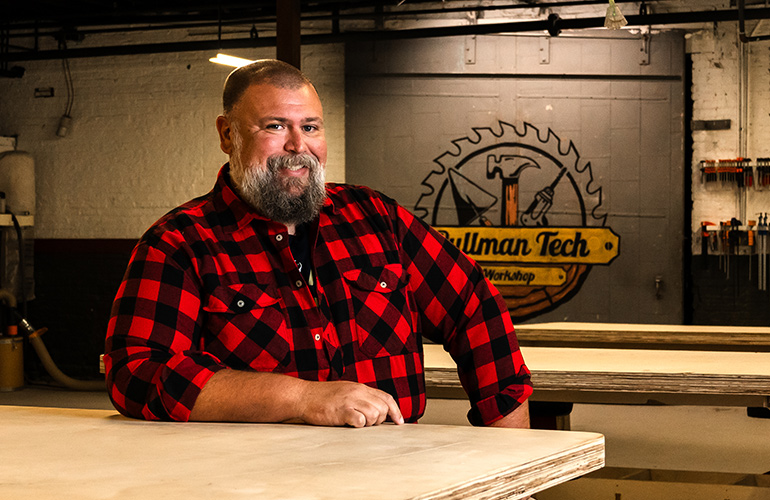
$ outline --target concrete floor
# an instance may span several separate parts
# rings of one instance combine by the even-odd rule
[[[31,406],[94,409],[109,409],[113,408],[106,391],[86,392],[73,391],[51,387],[34,386],[7,392],[0,392],[0,405]]]
[[[606,436],[608,466],[620,467],[758,474],[770,473],[770,419],[749,418],[746,414],[746,408],[729,407],[673,406],[637,406],[577,405],[572,416],[572,429],[600,432]]]

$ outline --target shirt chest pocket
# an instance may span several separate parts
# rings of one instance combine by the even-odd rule
[[[234,284],[215,288],[208,297],[203,308],[207,314],[206,327],[208,331],[205,348],[229,366],[236,369],[252,369],[260,371],[279,371],[283,367],[287,366],[290,360],[290,348],[284,316],[277,290],[271,287],[264,287],[254,284]]]
[[[351,299],[351,311],[355,324],[354,332],[357,336],[360,349],[365,355],[372,357],[399,355],[412,353],[417,350],[417,339],[414,331],[405,271],[401,265],[393,264],[387,266],[362,269],[354,269],[343,274],[350,291]]]

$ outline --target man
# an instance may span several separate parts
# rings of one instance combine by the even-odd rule
[[[528,426],[527,401],[532,388],[505,305],[477,265],[425,224],[390,199],[367,188],[324,183],[326,151],[322,106],[312,83],[297,69],[276,60],[262,60],[232,72],[224,85],[223,114],[216,120],[221,149],[230,156],[211,192],[171,211],[153,225],[137,244],[114,303],[106,340],[105,363],[109,393],[115,407],[125,415],[144,419],[273,422],[300,422],[319,425],[371,426],[389,420],[397,424],[416,421],[424,412],[425,400],[421,335],[444,345],[457,362],[461,379],[472,403],[469,419],[475,425]]]

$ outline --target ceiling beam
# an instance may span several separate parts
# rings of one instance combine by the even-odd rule
[[[301,66],[301,11],[300,0],[276,0],[276,12],[277,16],[276,25],[276,58],[290,64],[299,69]]]

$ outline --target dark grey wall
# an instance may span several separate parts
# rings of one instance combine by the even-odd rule
[[[682,323],[683,130],[684,94],[684,38],[679,32],[653,34],[646,57],[640,37],[628,34],[593,36],[486,36],[363,43],[346,47],[346,178],[349,183],[369,185],[390,195],[406,207],[423,213],[417,203],[435,205],[437,193],[432,192],[449,169],[463,161],[464,180],[493,195],[500,192],[499,181],[486,178],[483,157],[468,153],[483,146],[495,154],[508,141],[525,139],[563,162],[574,164],[570,181],[556,186],[548,225],[603,225],[620,235],[620,255],[609,265],[592,265],[579,291],[550,311],[529,319],[540,321],[592,321],[658,323]],[[545,184],[543,180],[523,173],[519,182],[519,215]],[[436,223],[456,226],[458,216],[439,199]],[[576,224],[577,196],[581,197],[595,219]],[[500,200],[484,214],[494,226],[501,224]],[[655,279],[661,279],[662,286],[656,296]]]

